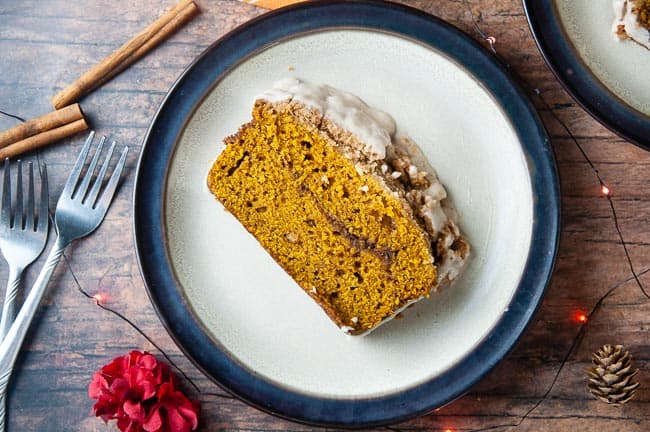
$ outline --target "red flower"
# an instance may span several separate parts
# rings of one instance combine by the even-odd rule
[[[154,356],[145,352],[133,351],[126,355],[115,359],[95,373],[88,389],[90,398],[98,400],[93,407],[93,414],[101,418],[106,422],[113,419],[117,420],[117,425],[121,432],[186,432],[197,430],[199,406],[198,402],[191,401],[180,391],[176,389],[176,379],[167,364],[159,362]]]
[[[171,383],[164,383],[159,387],[158,398],[158,402],[153,408],[151,414],[143,427],[146,432],[189,432],[197,429],[198,419],[197,415],[198,409],[198,404],[189,400],[182,392],[175,390]]]

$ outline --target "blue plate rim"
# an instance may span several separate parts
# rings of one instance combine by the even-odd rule
[[[522,0],[528,23],[534,39],[546,63],[561,84],[577,103],[605,127],[618,135],[645,150],[650,150],[650,117],[631,107],[602,84],[584,62],[564,31],[554,0]]]
[[[269,413],[289,420],[312,425],[351,428],[371,427],[399,422],[427,413],[458,398],[492,369],[515,345],[536,312],[551,277],[559,240],[560,214],[559,185],[556,165],[546,132],[533,106],[509,75],[506,68],[478,43],[455,27],[421,11],[399,4],[369,0],[309,2],[277,10],[258,17],[235,29],[211,45],[181,74],[161,103],[145,136],[137,167],[133,197],[133,229],[137,259],[148,295],[161,321],[177,345],[200,370],[226,390],[249,404]],[[418,41],[445,53],[473,74],[500,104],[523,144],[531,175],[531,182],[535,196],[531,249],[544,252],[529,255],[522,278],[509,308],[490,333],[473,352],[445,373],[419,385],[394,394],[370,398],[346,399],[324,398],[295,392],[265,380],[239,363],[220,348],[192,314],[174,274],[167,252],[163,219],[167,169],[177,140],[190,116],[216,82],[243,58],[280,40],[307,32],[329,30],[341,27],[354,27],[391,33]]]

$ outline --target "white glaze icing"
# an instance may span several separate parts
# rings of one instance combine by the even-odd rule
[[[295,100],[311,108],[317,109],[326,118],[354,134],[367,147],[363,149],[371,160],[383,159],[386,154],[386,148],[391,145],[391,140],[395,133],[396,127],[394,119],[385,112],[370,107],[358,97],[352,94],[339,90],[327,85],[306,82],[292,77],[275,82],[272,88],[261,94],[258,98],[274,103],[290,100]]]
[[[615,19],[612,28],[612,33],[617,40],[621,40],[618,34],[619,26],[623,26],[628,37],[633,40],[649,49],[650,49],[650,31],[642,26],[638,22],[638,17],[634,10],[634,2],[630,0],[613,0],[613,6],[615,15]]]

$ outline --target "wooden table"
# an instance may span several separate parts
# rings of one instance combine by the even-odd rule
[[[562,180],[563,230],[555,274],[540,312],[514,352],[464,397],[430,415],[389,428],[393,430],[604,431],[650,431],[650,304],[633,280],[608,200],[601,195],[597,177],[558,119],[568,126],[613,192],[612,201],[632,264],[643,282],[650,285],[650,190],[650,155],[606,130],[571,99],[547,68],[532,38],[519,0],[473,0],[470,7],[484,32],[497,38],[496,50],[531,89],[538,89],[542,97],[532,96],[551,136]],[[91,404],[86,389],[94,371],[113,358],[136,348],[160,353],[127,323],[98,307],[79,293],[75,280],[89,293],[106,293],[106,305],[127,316],[159,345],[205,392],[224,393],[203,375],[181,354],[163,328],[148,299],[136,262],[131,227],[131,201],[136,160],[146,128],[169,87],[186,66],[210,44],[233,28],[264,11],[234,0],[205,0],[200,3],[204,12],[177,35],[111,82],[81,101],[94,129],[132,147],[125,180],[103,225],[91,238],[71,246],[52,279],[37,322],[29,335],[9,390],[9,431],[97,431],[118,430],[89,415]],[[0,109],[28,119],[50,111],[50,97],[129,38],[171,5],[169,0],[107,1],[28,0],[0,3]],[[589,365],[591,353],[604,343],[623,344],[633,353],[642,386],[635,400],[622,407],[608,406],[587,394],[584,368]],[[236,400],[197,394],[185,383],[188,394],[203,401],[200,430],[306,430],[310,428],[271,417]],[[84,139],[78,135],[41,151],[38,156],[48,164],[53,204]],[[480,40],[465,2],[457,0],[411,0],[403,2],[449,21]],[[600,299],[612,287],[617,287],[585,325],[575,318],[582,311],[588,315]],[[14,125],[14,119],[0,115],[0,130]],[[28,285],[39,268],[38,264],[29,270]],[[7,268],[1,265],[0,280],[6,280]]]

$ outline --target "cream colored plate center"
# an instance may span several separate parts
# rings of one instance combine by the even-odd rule
[[[352,398],[386,394],[406,389],[440,374],[466,356],[490,331],[502,314],[518,284],[528,253],[532,223],[532,199],[529,175],[519,140],[497,104],[472,77],[446,58],[421,45],[399,37],[371,31],[344,30],[323,32],[299,37],[280,43],[243,62],[222,79],[197,110],[180,140],[169,173],[165,213],[170,255],[181,285],[196,315],[221,346],[252,371],[288,389],[321,396]],[[345,336],[206,189],[205,175],[222,146],[221,141],[249,119],[254,97],[288,74],[329,85],[357,94],[369,104],[385,110],[395,118],[399,129],[406,132],[419,144],[439,174],[460,213],[460,224],[473,246],[473,260],[454,288],[417,304],[398,319],[381,327],[367,337]]]

